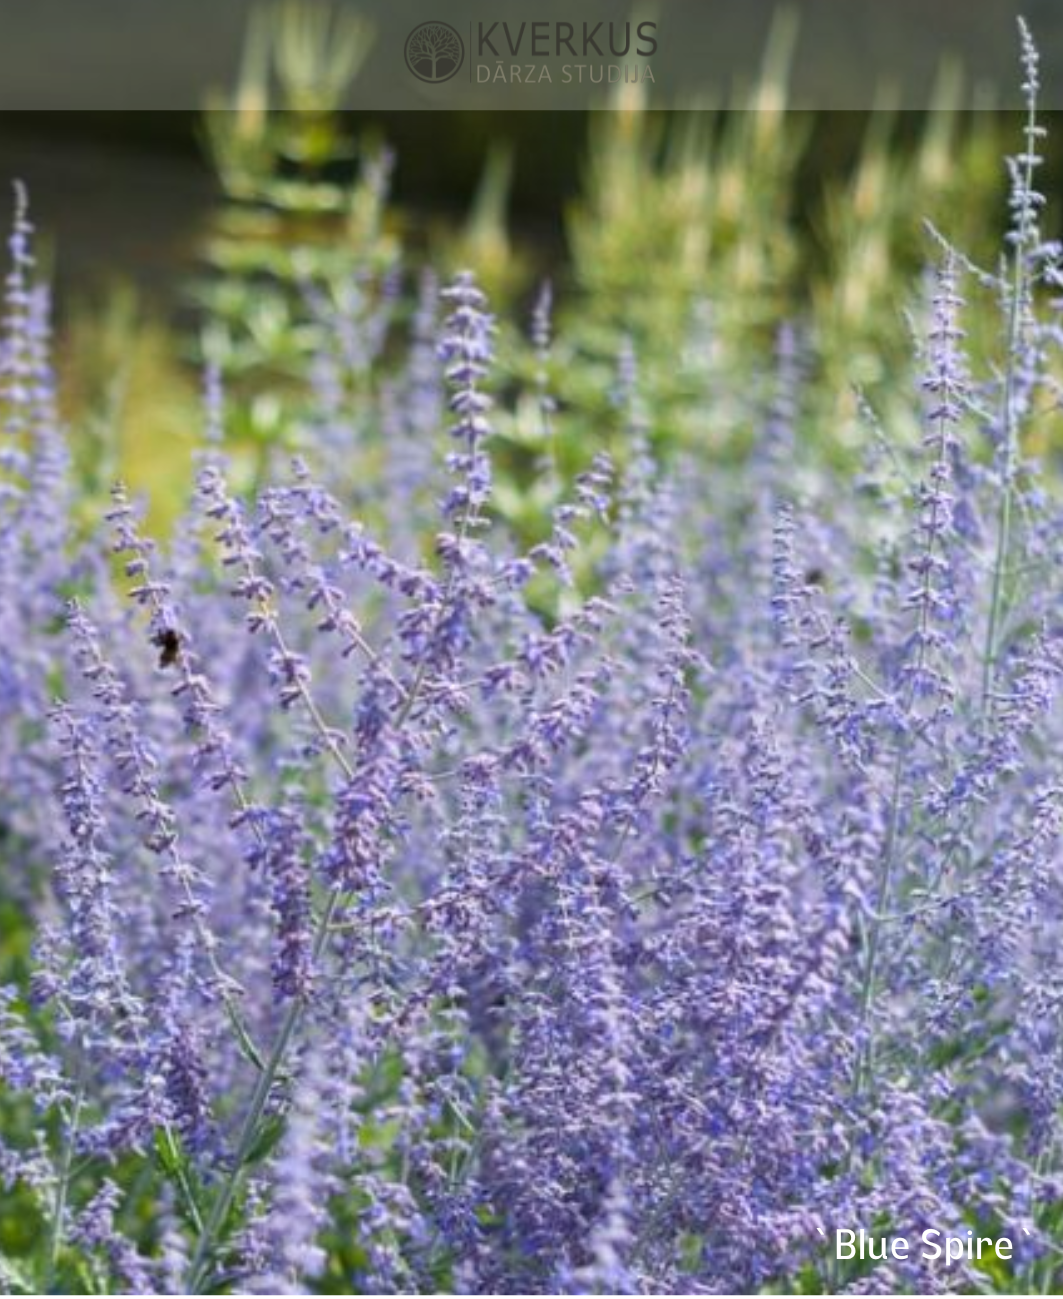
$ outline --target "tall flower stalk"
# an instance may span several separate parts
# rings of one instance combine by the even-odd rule
[[[908,562],[915,586],[903,596],[904,610],[916,623],[904,650],[899,673],[900,723],[889,782],[885,839],[871,913],[866,918],[864,963],[860,991],[860,1026],[854,1089],[859,1093],[873,1082],[875,1029],[874,1012],[882,944],[900,856],[905,848],[905,792],[913,750],[926,740],[928,702],[934,712],[951,705],[951,690],[944,664],[948,650],[947,636],[954,598],[945,548],[953,528],[951,476],[958,449],[957,430],[967,398],[960,346],[963,336],[957,316],[962,303],[957,293],[955,256],[949,249],[938,275],[928,350],[928,371],[922,382],[928,405],[923,445],[931,460],[917,491],[916,555]]]
[[[483,313],[484,298],[466,272],[444,293],[456,306],[448,321],[439,352],[455,394],[450,403],[458,418],[452,432],[462,448],[450,457],[457,480],[445,508],[459,516],[459,531],[448,557],[448,575],[434,624],[407,691],[398,698],[393,728],[399,732],[412,715],[430,668],[437,666],[435,641],[454,614],[454,598],[461,579],[466,542],[476,531],[489,489],[490,469],[482,445],[489,430],[484,416],[490,401],[477,389],[490,357],[490,318]],[[288,702],[296,696],[308,713],[324,745],[347,784],[353,785],[360,775],[347,758],[333,729],[326,723],[311,693],[306,665],[288,647],[274,610],[272,586],[259,569],[260,559],[244,526],[239,505],[226,495],[216,467],[207,466],[200,482],[207,516],[222,526],[216,537],[225,549],[224,562],[238,573],[237,593],[252,603],[249,625],[253,632],[265,634],[274,644]],[[309,988],[302,987],[291,998],[272,1047],[259,1072],[236,1141],[230,1169],[216,1193],[189,1266],[188,1289],[198,1294],[209,1280],[215,1252],[251,1155],[259,1139],[263,1116],[309,1007]],[[314,925],[309,964],[315,970],[325,955],[349,884],[343,877],[332,883]]]
[[[1025,148],[1012,162],[1011,227],[1008,238],[1011,259],[1010,282],[1007,293],[1006,350],[998,417],[999,429],[998,465],[1001,482],[989,609],[984,642],[981,705],[983,717],[991,714],[995,706],[994,693],[1007,614],[1013,537],[1016,479],[1020,451],[1019,372],[1031,311],[1031,259],[1038,241],[1038,213],[1045,200],[1035,187],[1035,174],[1043,160],[1039,151],[1045,132],[1038,122],[1037,104],[1040,85],[1039,56],[1026,23],[1019,18],[1024,73],[1023,90],[1026,99]]]

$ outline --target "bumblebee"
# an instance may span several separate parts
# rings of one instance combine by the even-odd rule
[[[154,633],[152,640],[159,649],[159,667],[164,669],[176,664],[180,656],[181,646],[180,638],[177,632],[171,628],[161,628]]]

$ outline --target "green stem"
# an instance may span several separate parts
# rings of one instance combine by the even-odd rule
[[[45,1289],[46,1293],[52,1293],[64,1240],[64,1227],[76,1139],[83,1107],[85,1090],[83,1076],[79,1076],[65,1136],[60,1168],[56,1184],[53,1208],[53,1218],[49,1244]]]
[[[876,993],[877,969],[881,946],[882,920],[891,889],[900,832],[900,810],[901,792],[909,748],[905,741],[898,749],[893,772],[890,801],[890,813],[882,866],[879,876],[874,916],[869,917],[865,965],[860,993],[860,1020],[863,1036],[854,1073],[854,1093],[859,1094],[873,1073],[874,1053],[872,1011]]]
[[[288,1008],[268,1058],[259,1074],[243,1121],[232,1166],[221,1189],[215,1198],[203,1228],[190,1266],[188,1284],[190,1294],[202,1293],[202,1284],[206,1279],[213,1253],[235,1198],[247,1161],[259,1135],[259,1125],[290,1044],[300,1026],[307,1003],[305,995],[293,999]],[[338,885],[330,894],[315,933],[313,955],[315,963],[321,957],[327,944],[331,924],[343,893]]]

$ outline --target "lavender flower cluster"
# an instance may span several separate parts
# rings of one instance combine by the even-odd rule
[[[195,495],[169,547],[147,539],[136,502],[120,486],[99,532],[78,533],[49,357],[47,293],[35,282],[24,198],[11,236],[0,366],[4,418],[0,507],[0,881],[5,902],[33,924],[32,956],[10,959],[0,999],[0,1276],[6,1289],[149,1293],[569,1293],[928,1292],[1056,1285],[1063,1243],[1063,711],[1063,519],[1050,474],[1027,458],[1028,432],[1051,418],[1063,331],[1062,250],[1041,238],[1035,178],[1040,130],[1032,114],[1014,176],[1011,229],[1001,269],[981,272],[944,245],[921,320],[920,446],[880,440],[855,488],[797,472],[806,352],[799,332],[783,328],[753,451],[739,467],[657,464],[635,355],[619,357],[614,394],[625,464],[589,463],[533,549],[520,552],[492,512],[493,320],[471,274],[441,291],[426,277],[406,362],[352,411],[342,401],[345,351],[374,367],[390,325],[359,304],[312,375],[321,408],[307,460],[280,467],[253,500],[233,489],[223,448],[226,399],[212,376]],[[1018,1242],[1011,1274],[913,1261],[839,1262],[828,1244],[837,1227],[897,1233],[1005,1229]],[[386,538],[358,522],[355,450],[370,422],[385,429]],[[1002,320],[1000,355],[974,368],[963,342],[968,296]],[[537,308],[533,347],[550,348],[548,297]],[[535,398],[553,423],[565,418],[541,383]],[[433,456],[435,430],[449,430],[445,459]]]

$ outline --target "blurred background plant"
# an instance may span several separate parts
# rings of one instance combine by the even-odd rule
[[[580,196],[569,209],[567,225],[575,293],[570,335],[589,360],[612,365],[623,340],[629,338],[640,358],[647,400],[669,420],[654,432],[663,440],[703,441],[708,431],[690,424],[690,404],[716,367],[746,366],[751,338],[763,338],[785,308],[799,259],[798,239],[790,218],[796,177],[807,138],[807,118],[786,115],[786,79],[794,32],[792,20],[776,23],[759,84],[739,94],[723,111],[703,105],[678,113],[652,113],[642,86],[623,87],[613,111],[592,117]],[[688,342],[692,317],[704,321],[703,348],[691,355]]]
[[[87,517],[98,512],[99,502],[106,499],[113,483],[123,476],[137,483],[150,504],[151,526],[166,534],[181,504],[174,486],[187,483],[191,458],[197,444],[201,420],[198,385],[194,371],[182,357],[179,341],[161,314],[148,309],[129,282],[119,282],[101,297],[76,301],[68,316],[59,358],[64,406],[77,434],[71,440],[77,469],[84,489],[76,504]]]
[[[927,226],[947,230],[950,239],[978,259],[992,259],[993,242],[1003,221],[1005,132],[1000,118],[991,113],[964,113],[962,79],[955,68],[943,69],[933,110],[913,125],[885,106],[870,116],[850,175],[825,189],[812,232],[816,249],[806,287],[812,349],[823,367],[823,382],[817,387],[816,419],[849,452],[859,448],[862,437],[858,394],[871,398],[883,421],[910,424],[911,406],[894,398],[910,389],[913,358],[906,308],[932,245]],[[972,348],[981,355],[988,340],[971,339]]]
[[[352,281],[358,283],[368,311],[397,265],[400,244],[384,223],[391,155],[371,131],[355,135],[341,112],[345,96],[372,46],[372,27],[348,9],[296,0],[255,12],[235,92],[215,97],[204,113],[204,135],[223,196],[203,247],[204,272],[196,286],[201,354],[240,394],[246,422],[233,431],[238,442],[253,450],[252,471],[257,478],[270,447],[293,446],[301,411],[299,387],[311,357],[321,352],[322,304],[338,302]]]
[[[655,418],[649,436],[662,448],[729,457],[742,454],[750,425],[773,382],[773,320],[792,319],[811,381],[803,436],[848,464],[867,436],[859,414],[868,402],[900,437],[913,426],[909,385],[891,382],[912,361],[906,312],[933,240],[920,228],[924,216],[974,252],[992,248],[1004,222],[1006,175],[1000,162],[1007,115],[967,111],[959,70],[943,70],[934,112],[818,117],[788,109],[787,83],[796,27],[786,15],[775,24],[756,84],[736,87],[726,99],[665,112],[651,106],[641,86],[622,86],[610,112],[562,115],[565,135],[586,131],[574,191],[564,200],[564,178],[536,173],[559,207],[553,225],[530,219],[520,186],[527,145],[520,123],[491,124],[464,214],[427,193],[392,197],[392,133],[412,130],[346,113],[346,94],[372,48],[374,30],[354,12],[321,0],[285,0],[255,11],[234,85],[206,104],[198,133],[215,180],[217,200],[198,234],[180,309],[165,314],[136,300],[126,286],[65,314],[70,361],[65,410],[76,427],[89,489],[100,490],[117,469],[152,497],[155,523],[170,519],[187,481],[193,440],[189,416],[204,361],[217,368],[235,397],[230,437],[239,483],[253,487],[272,452],[300,449],[319,433],[306,422],[308,388],[328,380],[336,413],[359,423],[360,396],[404,361],[393,344],[412,282],[427,262],[443,274],[473,266],[502,318],[528,321],[526,332],[502,329],[497,504],[524,535],[540,533],[559,488],[602,445],[623,458],[622,420],[610,395],[618,357],[629,345],[638,357],[640,389]],[[552,286],[557,340],[545,351],[531,340],[531,308],[547,278]],[[381,468],[386,431],[361,421],[357,477],[369,483]],[[458,124],[415,113],[448,150],[457,150]],[[567,412],[563,439],[541,415],[543,390]],[[310,365],[325,353],[334,357],[328,377]],[[715,398],[711,426],[703,415],[709,393]],[[545,456],[558,473],[541,474]]]

